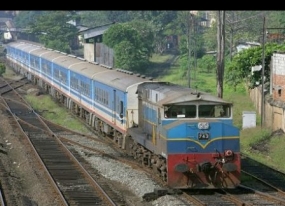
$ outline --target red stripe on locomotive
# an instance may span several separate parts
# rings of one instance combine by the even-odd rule
[[[234,188],[240,184],[240,153],[231,153],[228,151],[221,156],[216,153],[200,154],[174,154],[168,155],[168,186],[175,188],[215,188],[219,187],[228,188]]]

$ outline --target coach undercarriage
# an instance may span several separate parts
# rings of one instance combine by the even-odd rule
[[[142,146],[132,140],[130,136],[125,141],[124,135],[120,132],[116,130],[99,118],[95,116],[91,119],[92,114],[74,102],[57,90],[38,78],[32,75],[31,81],[36,85],[40,87],[54,99],[59,103],[63,105],[69,109],[73,114],[82,119],[97,132],[101,135],[105,137],[107,136],[111,138],[120,148],[127,150],[128,154],[133,157],[133,158],[144,166],[153,169],[154,174],[161,177],[165,181],[167,181],[167,168],[166,159],[159,155],[156,155]]]
[[[53,99],[57,102],[63,105],[71,111],[71,113],[82,119],[97,132],[103,136],[107,136],[112,138],[114,142],[116,142],[123,150],[125,147],[125,143],[124,138],[122,133],[114,129],[101,119],[96,116],[85,109],[75,102],[70,99],[50,85],[45,83],[44,81],[32,75],[29,79],[30,79],[33,84],[38,86],[42,88],[44,92],[52,96]]]
[[[36,76],[28,73],[23,69],[17,68],[15,71],[26,77],[35,85],[36,85],[43,89],[43,91],[52,96],[55,101],[63,105],[69,109],[73,114],[82,119],[97,132],[101,135],[110,137],[120,148],[127,150],[128,155],[132,156],[135,160],[144,166],[152,169],[155,174],[160,177],[165,181],[167,181],[167,166],[166,159],[160,155],[156,155],[142,146],[132,140],[131,136],[126,137],[120,132],[116,130],[101,119],[97,117],[93,114],[86,110],[68,97],[67,97],[50,85],[43,80]]]

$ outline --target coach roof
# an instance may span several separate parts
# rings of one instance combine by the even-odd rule
[[[69,68],[74,71],[78,73],[91,78],[96,81],[100,82],[106,85],[119,89],[123,91],[128,91],[128,88],[132,86],[149,80],[138,76],[137,75],[127,71],[123,72],[125,70],[120,70],[109,68],[107,68],[101,65],[97,65],[93,63],[89,62],[84,62],[80,60],[82,62],[80,63],[75,63],[74,65],[70,65]]]
[[[95,62],[89,62],[81,58],[76,57],[72,55],[68,55],[64,53],[35,45],[30,44],[21,42],[12,43],[8,45],[10,45],[24,51],[41,57],[59,65],[72,71],[102,83],[126,92],[127,92],[130,87],[137,85],[143,82],[152,81],[151,77],[149,79],[137,74],[135,74],[132,72],[120,69],[115,69],[94,63]]]

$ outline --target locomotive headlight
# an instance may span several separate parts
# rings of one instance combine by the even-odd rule
[[[233,151],[231,150],[225,150],[224,155],[225,153],[225,157],[232,157],[233,155]]]
[[[201,129],[209,129],[209,123],[207,122],[199,122],[198,124],[198,128]]]

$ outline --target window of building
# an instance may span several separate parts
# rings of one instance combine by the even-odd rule
[[[278,89],[278,96],[281,97],[281,89]]]

